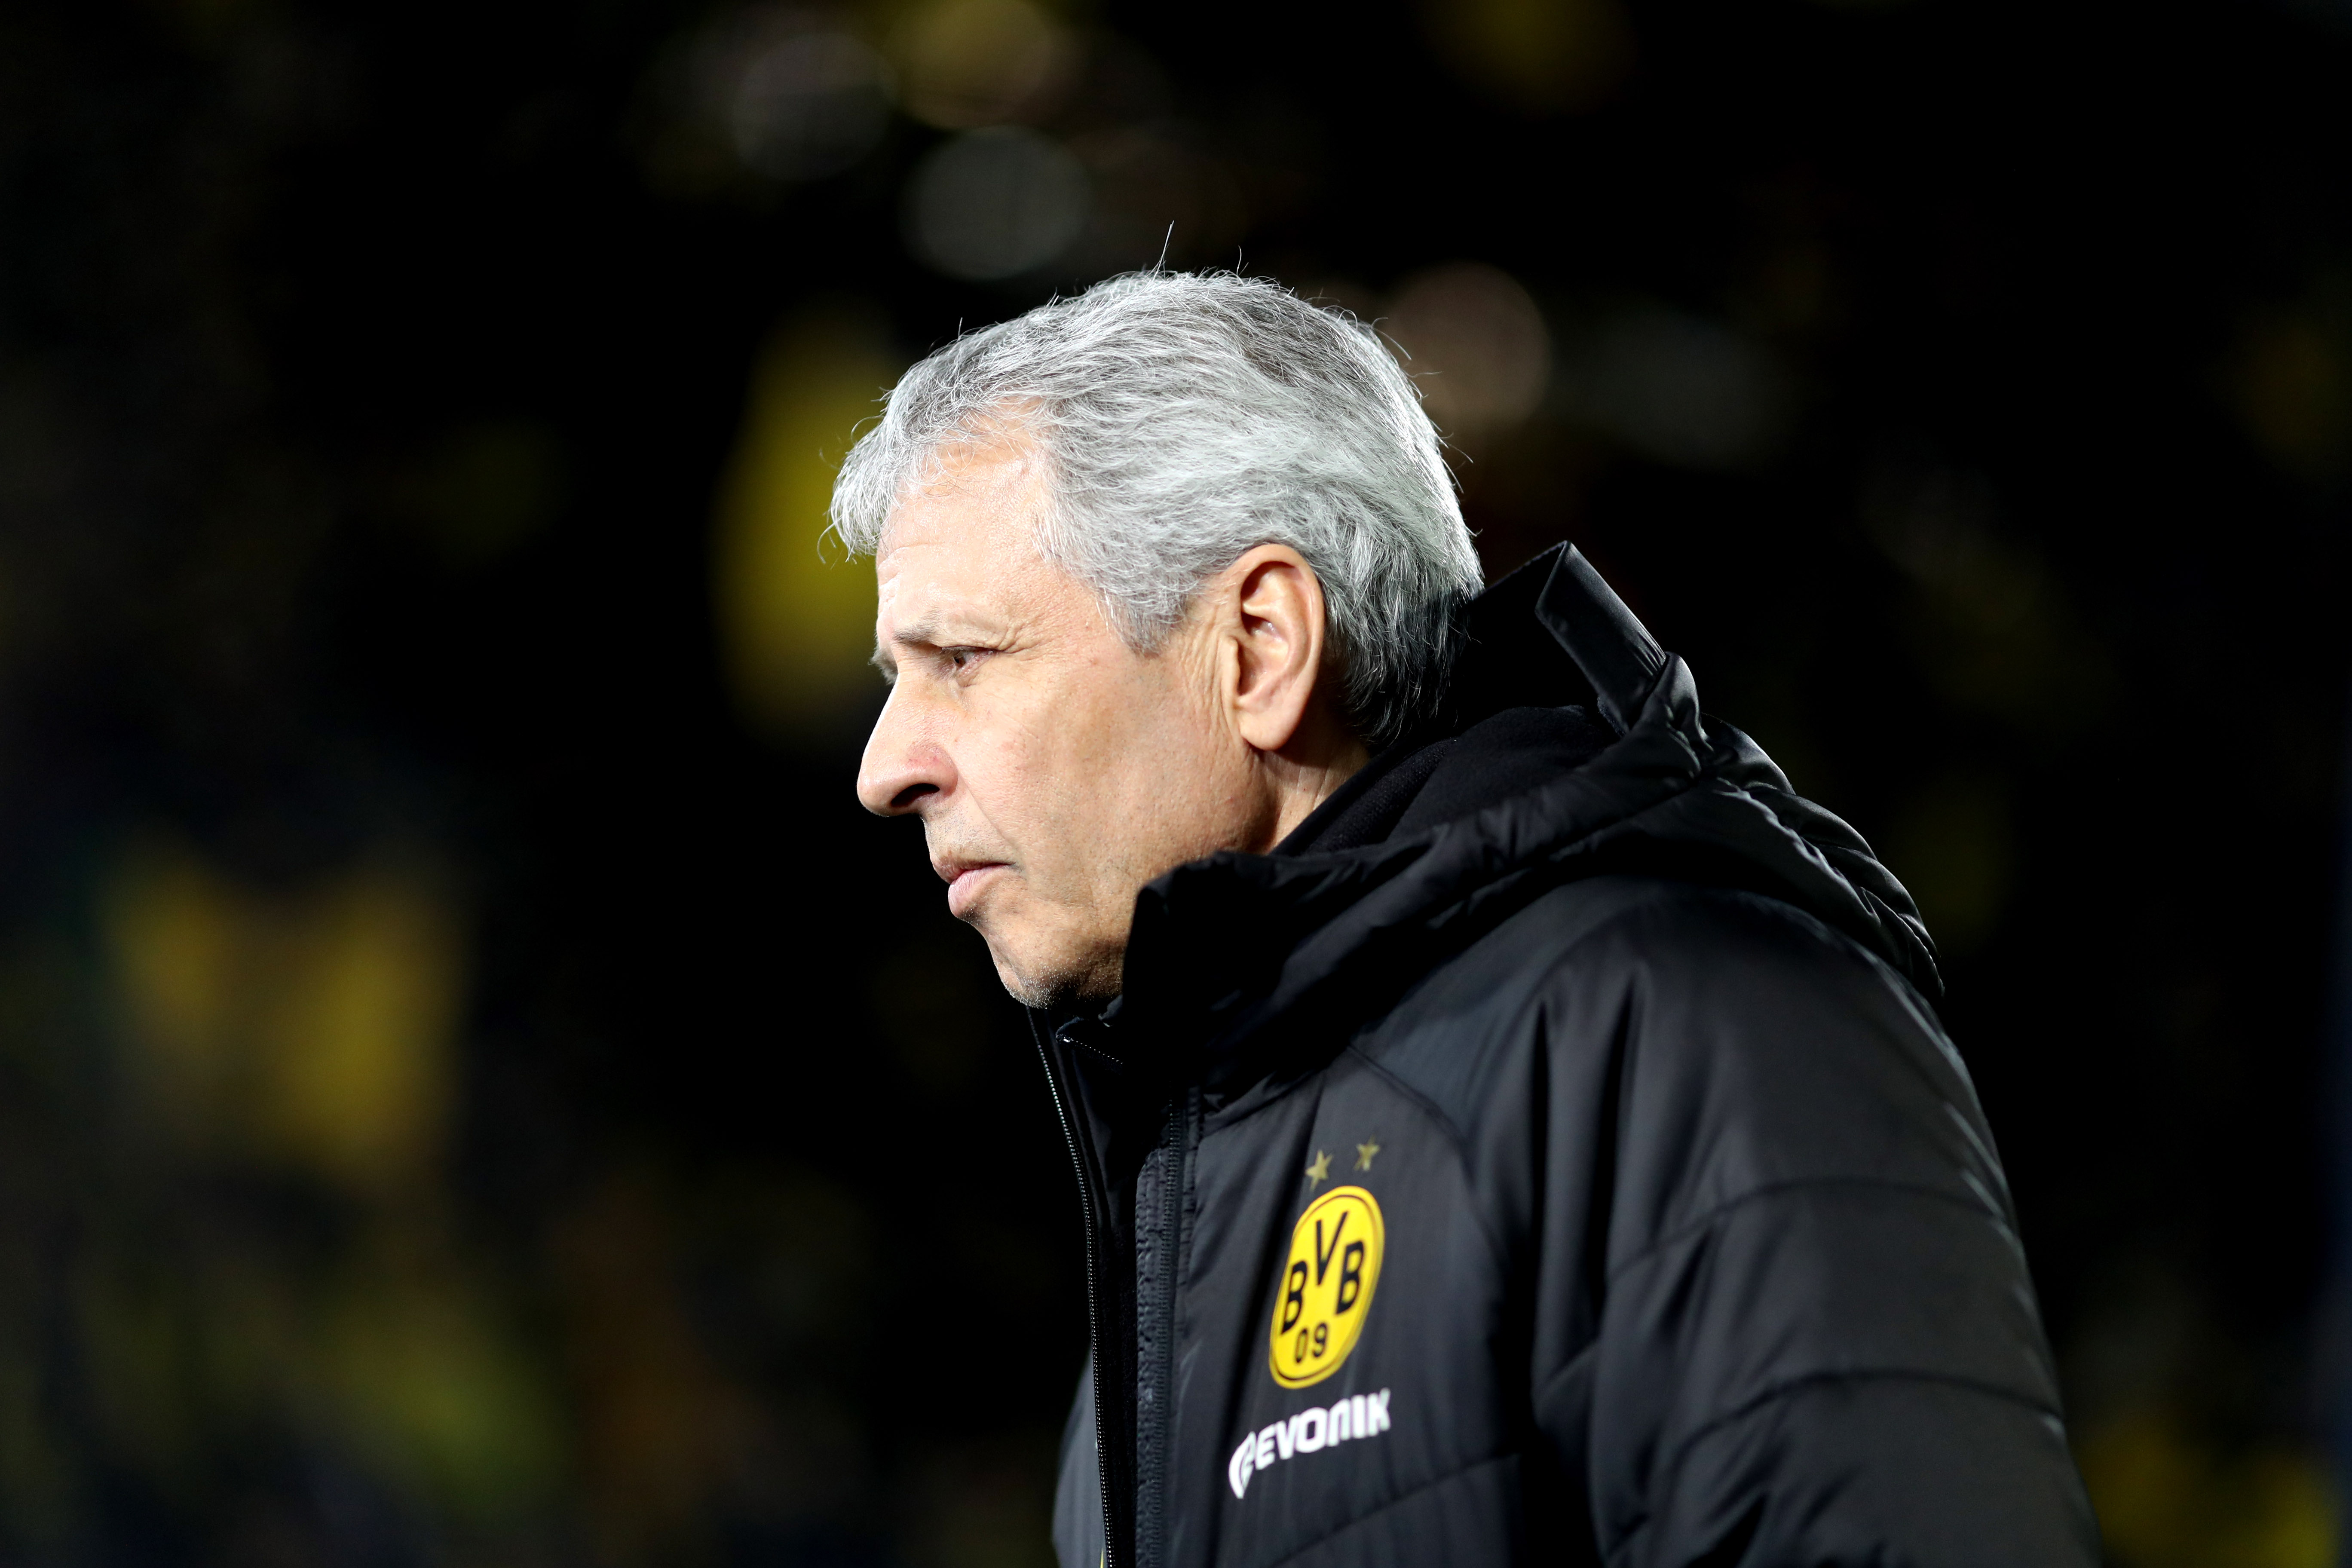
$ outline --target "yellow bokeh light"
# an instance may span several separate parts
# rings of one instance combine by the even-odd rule
[[[2337,1562],[2338,1509],[2322,1466],[2309,1454],[2273,1447],[2225,1455],[2197,1440],[2172,1412],[2144,1408],[2098,1426],[2082,1443],[2079,1458],[2105,1544],[2117,1559],[2145,1568],[2326,1568]]]
[[[912,117],[941,129],[973,129],[1029,119],[1047,107],[1066,84],[1075,60],[1075,47],[1066,30],[1028,0],[932,0],[910,12],[893,33],[889,52],[899,77],[902,103]]]
[[[872,573],[827,541],[824,531],[835,473],[860,423],[877,414],[880,397],[899,369],[879,319],[861,307],[843,304],[810,311],[780,330],[757,368],[739,442],[719,498],[715,557],[717,611],[736,692],[755,721],[785,731],[832,717],[876,679],[870,666],[874,600]]]
[[[1631,68],[1633,37],[1618,0],[1437,0],[1427,7],[1432,29],[1459,74],[1488,94],[1528,113],[1545,113],[1590,108],[1605,99]]]
[[[399,1267],[361,1270],[343,1282],[320,1324],[321,1377],[357,1438],[384,1469],[473,1518],[498,1517],[543,1497],[561,1467],[561,1421],[553,1397],[483,1292],[457,1270],[403,1258]]]
[[[2320,311],[2279,312],[2253,323],[2243,334],[2230,376],[2230,388],[2242,423],[2264,453],[2282,468],[2304,479],[2321,482],[2339,476],[2352,459],[2352,357],[2344,333]]]
[[[299,1166],[358,1192],[393,1194],[429,1180],[447,1116],[463,963],[456,918],[429,879],[389,867],[367,866],[298,893],[263,893],[237,885],[183,850],[137,857],[116,883],[109,912],[109,936],[136,1050],[161,1106],[184,1131],[205,1143]]]

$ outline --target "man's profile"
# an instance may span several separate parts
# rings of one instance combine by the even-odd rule
[[[908,373],[842,469],[835,523],[877,565],[878,661],[894,682],[857,780],[870,810],[919,816],[952,911],[981,931],[1006,987],[1030,1008],[1085,1203],[1091,1359],[1066,1443],[1055,1533],[1064,1568],[1556,1563],[1725,1565],[2088,1563],[2098,1554],[2000,1164],[1967,1073],[1934,1018],[1935,954],[1908,896],[1850,827],[1805,800],[1747,736],[1699,710],[1696,685],[1572,549],[1556,549],[1486,589],[1433,428],[1408,378],[1369,330],[1260,279],[1151,272],[1118,279],[954,342]]]

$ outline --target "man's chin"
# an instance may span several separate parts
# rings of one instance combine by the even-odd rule
[[[1034,1010],[1051,1012],[1062,1010],[1067,1005],[1066,992],[1031,982],[1003,963],[996,965],[1000,981],[1012,997],[1025,1007]]]
[[[1107,1004],[1118,994],[1119,975],[1116,961],[1107,965],[1042,960],[1007,951],[992,939],[989,945],[1000,983],[1013,998],[1030,1009],[1046,1012],[1093,1011]]]

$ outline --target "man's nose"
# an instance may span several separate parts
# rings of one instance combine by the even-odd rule
[[[948,792],[954,781],[953,765],[945,749],[914,724],[900,696],[902,689],[894,690],[877,721],[863,755],[857,784],[857,796],[867,810],[881,816],[905,815],[918,811],[923,799]]]

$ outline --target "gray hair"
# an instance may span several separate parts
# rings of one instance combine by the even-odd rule
[[[856,554],[878,550],[892,506],[927,479],[945,446],[985,440],[1009,425],[1037,447],[1049,479],[1039,549],[1096,593],[1118,636],[1139,652],[1153,649],[1181,623],[1202,584],[1255,545],[1280,542],[1299,552],[1320,579],[1349,721],[1375,748],[1402,734],[1437,701],[1451,614],[1484,580],[1436,434],[1412,384],[1373,331],[1341,311],[1317,308],[1270,279],[1154,270],[1124,275],[956,340],[911,368],[894,387],[880,419],[847,454],[830,508],[835,531]]]

